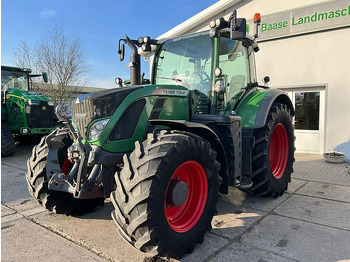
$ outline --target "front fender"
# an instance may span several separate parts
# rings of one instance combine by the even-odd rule
[[[229,179],[229,175],[228,164],[225,149],[219,137],[212,129],[205,125],[200,123],[181,120],[164,120],[161,119],[157,120],[150,120],[151,125],[156,125],[165,126],[170,128],[174,130],[184,131],[192,133],[201,137],[207,140],[211,144],[212,148],[216,151],[217,155],[217,159],[221,166],[219,173],[223,181],[220,187],[220,193],[227,194],[228,192]]]
[[[265,125],[268,115],[269,110],[274,102],[282,103],[287,105],[291,112],[291,115],[294,116],[294,108],[292,103],[290,99],[286,93],[280,90],[276,89],[252,89],[243,99],[239,104],[236,111],[237,115],[241,117],[242,121],[242,129],[254,129],[263,127]]]

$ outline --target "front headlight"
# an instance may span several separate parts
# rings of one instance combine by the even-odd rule
[[[224,89],[224,80],[220,79],[218,79],[215,84],[214,89],[215,91],[219,93],[223,91]]]
[[[89,131],[89,140],[94,140],[99,138],[102,132],[109,121],[109,119],[105,119],[96,122],[92,125]]]
[[[63,104],[60,104],[55,107],[55,113],[57,117],[58,117],[60,121],[64,121],[64,117],[68,117],[70,120],[72,117],[72,107],[71,103],[67,103]]]

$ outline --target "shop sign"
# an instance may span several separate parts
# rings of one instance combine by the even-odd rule
[[[327,2],[286,11],[264,16],[263,13],[260,29],[260,35],[259,40],[278,38],[288,36],[312,32],[348,26],[350,26],[350,0],[337,0],[335,1]],[[249,21],[250,31],[254,28],[252,21]]]

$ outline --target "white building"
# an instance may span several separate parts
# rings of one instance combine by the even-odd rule
[[[271,77],[270,87],[284,89],[290,96],[296,109],[295,125],[296,145],[297,152],[304,152],[321,154],[334,148],[346,153],[346,159],[350,162],[350,40],[350,0],[323,1],[317,0],[253,0],[222,0],[162,35],[158,38],[167,38],[209,29],[209,21],[224,16],[226,19],[235,8],[239,17],[243,17],[251,21],[255,13],[260,13],[262,17],[260,37],[258,40],[260,51],[256,54],[258,80],[267,75]],[[251,25],[250,34],[253,34],[253,25]]]

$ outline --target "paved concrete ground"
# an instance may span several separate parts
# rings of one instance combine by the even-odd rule
[[[213,218],[213,230],[206,235],[204,243],[197,246],[193,253],[184,257],[181,261],[346,261],[350,261],[350,164],[327,164],[318,155],[296,154],[293,178],[288,190],[283,196],[277,199],[254,197],[232,188],[227,196],[222,196],[218,204],[219,214]],[[31,198],[27,190],[24,174],[26,170],[26,159],[30,154],[30,147],[21,147],[15,156],[1,159],[1,206],[1,249],[2,261],[122,261],[153,261],[147,256],[128,245],[118,235],[114,224],[110,217],[112,206],[109,201],[95,212],[81,217],[73,217],[53,214],[47,211]]]

